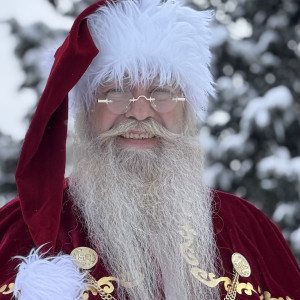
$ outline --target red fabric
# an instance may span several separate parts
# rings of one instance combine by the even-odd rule
[[[262,291],[271,293],[272,297],[268,298],[266,296],[259,298],[260,295],[253,295],[253,299],[273,299],[281,298],[288,300],[287,296],[295,300],[300,300],[300,269],[284,238],[275,224],[269,220],[266,216],[247,201],[226,193],[222,193],[218,192],[215,196],[216,212],[214,219],[215,232],[218,246],[222,257],[223,265],[226,271],[226,276],[232,278],[229,272],[232,272],[232,268],[231,257],[232,253],[237,252],[245,256],[250,265],[252,271],[250,278],[240,278],[240,282],[251,282],[256,292],[259,286]],[[244,294],[244,297],[238,297],[235,299],[252,299]]]
[[[98,52],[90,35],[84,18],[105,2],[104,0],[96,3],[84,11],[76,20],[67,38],[56,54],[55,61],[44,92],[40,100],[23,145],[16,173],[16,179],[24,220],[28,227],[35,244],[40,245],[46,242],[54,243],[57,236],[62,201],[63,185],[65,166],[65,148],[67,129],[68,93],[80,78]],[[39,228],[43,228],[42,232]]]
[[[237,295],[236,300],[282,299],[288,300],[287,296],[295,300],[300,300],[300,270],[284,239],[275,225],[263,214],[247,201],[228,194],[216,192],[214,203],[216,210],[214,217],[214,226],[218,248],[222,258],[223,270],[220,275],[232,279],[232,269],[231,256],[234,252],[238,252],[245,256],[251,266],[252,272],[250,278],[240,278],[240,282],[251,283],[257,292],[259,286],[265,293],[264,299],[260,294],[254,293],[250,296],[244,293]],[[22,216],[19,197],[0,209],[0,266],[0,300],[7,300],[11,298],[11,294],[5,295],[1,294],[1,286],[14,282],[18,260],[10,258],[16,255],[26,256],[35,245]],[[73,212],[72,203],[65,192],[57,240],[54,249],[54,253],[64,252],[69,253],[75,248],[81,246],[90,246],[87,240],[86,231]],[[92,274],[97,280],[105,276],[109,276],[100,259]],[[226,294],[223,284],[220,284],[222,297]],[[271,294],[272,298],[267,298],[267,292]],[[90,299],[101,299],[91,295]]]

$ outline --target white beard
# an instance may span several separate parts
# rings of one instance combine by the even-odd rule
[[[219,260],[215,244],[212,220],[212,197],[210,189],[203,184],[203,157],[201,148],[196,137],[173,134],[151,120],[140,123],[129,120],[123,124],[95,138],[81,132],[74,149],[75,155],[74,169],[70,179],[70,193],[78,210],[86,225],[91,243],[99,253],[108,271],[117,278],[124,281],[138,280],[139,284],[132,288],[118,287],[118,298],[134,300],[183,300],[200,299],[213,300],[220,299],[218,288],[210,288],[196,280],[190,272],[191,266],[184,257],[182,250],[186,241],[183,237],[182,229],[184,224],[197,233],[190,248],[199,263],[199,268],[217,275],[217,264]],[[155,149],[126,149],[119,146],[116,136],[138,127],[147,132],[152,132],[161,139]],[[80,123],[81,131],[84,123]]]

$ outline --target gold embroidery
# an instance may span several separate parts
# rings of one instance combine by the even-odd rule
[[[87,277],[89,285],[86,288],[86,292],[83,293],[83,299],[89,299],[88,292],[91,292],[95,297],[97,294],[104,300],[116,300],[111,294],[114,290],[115,288],[113,284],[112,285],[112,281],[116,281],[118,280],[114,277],[104,277],[100,279],[97,282],[96,280],[92,275],[88,274]]]
[[[125,278],[127,276],[123,275],[121,280],[114,277],[103,277],[97,281],[92,275],[88,274],[86,278],[87,278],[89,284],[87,285],[86,290],[83,294],[82,298],[85,299],[89,299],[89,292],[94,296],[98,295],[104,300],[117,300],[111,295],[115,288],[112,282],[114,281],[117,282],[122,286],[126,288],[131,288],[136,286],[141,283],[144,279],[144,276],[141,275],[140,279],[130,281],[126,281],[123,277]]]
[[[94,267],[96,264],[98,260],[98,254],[93,249],[86,247],[78,247],[74,249],[73,249],[70,255],[75,258],[74,263],[80,268],[84,270],[88,270]]]
[[[234,269],[237,274],[242,277],[249,277],[251,274],[251,268],[247,260],[242,254],[236,252],[232,254],[232,258],[231,258]]]
[[[244,291],[245,294],[250,296],[251,294],[252,296],[252,292],[257,293],[257,291],[256,291],[251,283],[247,282],[248,283],[238,283],[237,287],[237,291],[240,295]]]
[[[185,240],[185,242],[180,245],[180,250],[181,252],[183,257],[188,264],[193,266],[197,266],[199,265],[199,261],[198,260],[194,254],[194,250],[191,246],[193,242],[194,238],[195,235],[196,237],[196,233],[193,229],[189,228],[187,224],[180,226],[179,227],[179,233]]]
[[[15,284],[13,283],[11,283],[7,285],[6,284],[1,287],[0,288],[0,293],[4,295],[13,293],[14,288]],[[9,288],[8,289],[8,290],[5,289]]]
[[[254,293],[259,295],[260,300],[295,300],[287,296],[283,298],[284,297],[275,298],[271,296],[270,292],[261,290],[260,286],[255,290],[253,286],[250,282],[245,283],[241,283],[237,281],[233,282],[229,277],[222,277],[216,278],[215,274],[207,272],[199,268],[199,262],[194,253],[194,249],[191,247],[193,243],[196,232],[185,223],[185,224],[179,226],[179,234],[184,238],[184,242],[180,246],[180,250],[185,261],[191,266],[192,266],[190,271],[193,276],[200,282],[211,288],[215,287],[223,282],[225,291],[230,291],[232,285],[235,286],[234,290],[239,294],[243,293],[250,296]],[[99,295],[102,300],[117,300],[111,295],[115,289],[115,288],[112,282],[118,282],[126,288],[131,288],[137,285],[145,279],[142,275],[138,280],[132,281],[120,280],[114,277],[101,277],[98,281],[90,275],[86,275],[89,282],[82,296],[82,299],[89,299],[89,293],[95,296]],[[15,285],[13,282],[9,284],[6,284],[0,287],[0,294],[4,295],[13,293]],[[230,298],[230,294],[228,298],[224,298],[229,300],[236,298]]]
[[[286,298],[280,297],[279,298],[275,298],[271,296],[270,292],[265,291],[263,292],[260,287],[259,285],[258,288],[258,292],[260,296],[260,300],[293,300],[293,299],[287,296]]]
[[[213,288],[211,287],[216,287],[219,283],[224,282],[224,286],[227,291],[229,289],[228,286],[231,285],[231,280],[227,277],[225,277],[215,278],[215,275],[212,273],[208,273],[201,269],[197,267],[193,267],[191,270],[192,275],[199,281],[206,285],[207,286]]]
[[[112,281],[117,281],[117,279],[113,277],[104,277],[96,281],[95,279],[96,287],[92,284],[91,284],[87,286],[85,291],[82,296],[83,299],[89,299],[89,294],[87,293],[91,292],[95,297],[98,293],[102,300],[115,300],[115,299],[111,294],[114,290],[115,289],[113,283],[112,285]],[[11,284],[6,284],[1,287],[0,288],[0,294],[6,295],[9,294],[13,293],[15,285],[14,283],[9,283]]]
[[[233,252],[231,259],[233,266],[233,279],[230,287],[224,299],[225,300],[235,300],[237,292],[241,294],[242,291],[241,286],[239,282],[239,276],[248,278],[251,274],[251,268],[247,260],[244,256],[239,253],[235,252],[234,254]],[[252,295],[252,289],[244,291],[248,295]],[[247,285],[243,284],[243,286],[249,286],[253,288],[252,284],[247,283]]]
[[[216,278],[215,274],[211,273],[208,273],[203,270],[199,268],[193,267],[191,270],[192,275],[199,281],[206,285],[207,286],[212,288],[223,282],[224,282],[224,287],[226,291],[228,291],[233,283],[229,277],[222,277]],[[237,282],[236,289],[239,294],[242,294],[243,292],[248,295],[252,295],[252,292],[257,293],[254,288],[252,284],[248,282],[249,283],[241,283]]]
[[[225,300],[235,300],[237,292],[237,286],[239,282],[238,281],[239,276],[238,273],[234,272],[234,274],[232,282],[230,287],[224,299]]]
[[[199,262],[194,253],[195,252],[192,246],[196,233],[185,221],[184,224],[179,224],[179,234],[184,238],[184,242],[180,246],[180,250],[183,257],[186,262],[192,267],[190,271],[193,276],[199,281],[209,287],[214,288],[219,284],[223,282],[225,290],[229,291],[232,285],[234,284],[234,290],[239,294],[245,294],[250,296],[254,293],[260,295],[260,300],[294,300],[287,296],[284,298],[281,297],[277,298],[272,298],[270,292],[264,291],[263,293],[258,285],[257,292],[253,286],[250,282],[245,283],[241,283],[236,279],[235,283],[229,277],[222,277],[216,278],[215,274],[206,272],[199,268]],[[251,272],[250,266],[245,266],[244,262],[236,264],[240,267],[239,270],[243,274],[246,269],[246,276],[249,272],[249,276]],[[234,299],[235,297],[234,292],[231,292],[229,298],[224,299]]]
[[[212,288],[215,287],[222,282],[224,282],[224,287],[227,292],[230,287],[232,282],[230,278],[226,277],[222,277],[216,278],[213,273],[208,273],[203,270],[195,267],[191,269],[191,272],[195,278],[204,284]],[[254,289],[252,284],[248,282],[249,283],[237,283],[237,291],[240,295],[243,291],[247,295],[251,296],[253,292],[259,294],[261,300],[295,300],[288,296],[284,297],[275,298],[271,296],[270,292],[260,290],[261,289],[259,285],[257,291]],[[97,282],[97,286],[103,289],[103,291],[106,295],[103,294],[99,296],[104,300],[111,300],[115,299],[111,294],[114,290],[114,285],[111,283],[114,281],[119,281],[114,277],[101,277]],[[13,293],[14,287],[14,283],[10,283],[9,285],[3,285],[0,289],[0,294],[4,295]],[[86,287],[86,290],[83,294],[82,299],[88,299],[89,297],[88,293],[91,292],[95,296],[98,294],[97,289],[90,285]]]
[[[114,277],[104,277],[99,280],[98,281],[98,286],[102,288],[103,289],[105,293],[111,294],[114,290],[114,284],[113,286],[112,281],[116,281],[118,280]]]

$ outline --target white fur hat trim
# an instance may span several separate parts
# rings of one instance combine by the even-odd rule
[[[39,249],[33,249],[27,257],[19,257],[22,261],[19,268],[15,283],[14,294],[14,298],[21,300],[52,300],[56,299],[65,300],[76,300],[82,299],[81,297],[86,287],[85,276],[73,262],[73,258],[69,255],[61,255],[54,257],[43,257],[43,254],[39,254]]]
[[[175,82],[180,86],[189,102],[200,118],[203,118],[206,114],[209,95],[214,95],[213,80],[210,70],[211,53],[209,47],[211,33],[209,26],[212,16],[212,11],[197,11],[176,1],[170,0],[163,3],[158,0],[122,0],[114,3],[110,2],[106,5],[101,7],[94,13],[88,16],[88,27],[99,52],[79,82],[75,91],[75,97],[79,100],[86,99],[88,106],[94,98],[93,93],[104,80],[114,80],[121,83],[125,73],[130,79],[132,84],[146,83],[159,76],[161,84],[171,83]],[[73,104],[76,111],[76,100]]]

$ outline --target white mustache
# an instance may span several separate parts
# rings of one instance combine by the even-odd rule
[[[133,120],[127,119],[116,125],[109,130],[103,133],[99,134],[98,138],[102,140],[104,139],[113,138],[119,136],[124,135],[129,132],[135,130],[157,137],[163,138],[167,140],[173,141],[178,138],[183,136],[181,134],[176,134],[169,131],[162,125],[153,119],[149,119],[142,121]]]

